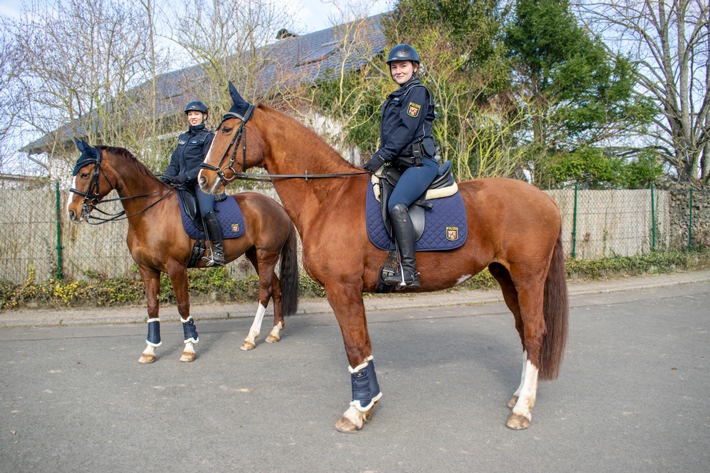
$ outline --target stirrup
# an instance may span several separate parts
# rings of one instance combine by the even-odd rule
[[[207,267],[218,266],[225,266],[226,264],[224,257],[221,261],[217,261],[214,257],[214,251],[211,250],[211,251],[209,256],[205,256],[201,259],[205,262]]]
[[[383,275],[383,282],[390,286],[394,286],[398,288],[411,287],[415,288],[420,287],[419,272],[410,273],[411,275],[411,281],[408,283],[405,277],[405,272],[400,263],[395,274]]]

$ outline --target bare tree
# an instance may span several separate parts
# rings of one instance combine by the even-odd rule
[[[292,22],[282,4],[274,0],[191,0],[188,7],[179,12],[169,12],[177,17],[170,39],[177,44],[192,64],[197,64],[202,73],[197,75],[192,88],[197,96],[211,102],[210,106],[218,113],[229,107],[230,101],[227,89],[227,82],[232,80],[247,97],[256,98],[264,95],[264,84],[260,73],[275,59],[269,57],[266,45],[275,40],[278,29],[289,27]]]
[[[28,157],[43,167],[50,176],[65,172],[66,168],[54,168],[53,162],[69,153],[65,161],[72,162],[74,154],[66,150],[71,135],[89,138],[90,142],[122,145],[125,136],[132,136],[126,127],[137,120],[145,121],[145,107],[127,92],[132,87],[150,77],[152,72],[146,65],[146,58],[150,58],[149,43],[145,41],[145,34],[150,28],[140,7],[115,0],[56,0],[50,4],[35,5],[10,27],[11,38],[24,62],[22,75],[16,78],[27,106],[17,115],[25,127],[43,137],[43,154]]]
[[[373,29],[367,13],[373,5],[373,1],[351,2],[346,5],[335,0],[330,2],[338,13],[330,19],[333,24],[333,39],[313,51],[306,51],[299,60],[300,66],[292,69],[283,83],[279,93],[290,111],[302,121],[312,127],[339,151],[354,163],[359,164],[361,160],[360,153],[372,150],[356,148],[350,137],[363,127],[375,127],[381,101],[391,87],[383,73],[383,61],[372,60]],[[377,148],[374,141],[370,147]]]
[[[617,56],[627,55],[638,64],[642,94],[652,97],[658,110],[654,129],[649,132],[650,143],[661,151],[667,163],[682,181],[699,179],[707,184],[710,180],[710,73],[708,64],[710,45],[710,4],[705,0],[608,0],[603,2],[583,1],[576,4],[577,12],[589,29],[603,38],[608,48]]]

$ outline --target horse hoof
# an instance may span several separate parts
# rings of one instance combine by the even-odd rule
[[[195,360],[196,358],[196,353],[192,352],[184,352],[181,356],[179,361],[182,362],[191,362]]]
[[[142,354],[138,361],[139,363],[144,364],[149,364],[155,362],[156,358],[155,355],[148,355]]]
[[[241,346],[240,345],[240,350],[244,351],[248,351],[254,349],[256,345],[253,342],[245,340]]]
[[[514,430],[522,430],[526,429],[530,426],[531,422],[527,417],[517,414],[511,414],[506,423],[507,427]]]
[[[269,334],[265,340],[268,343],[276,343],[280,341],[281,340],[280,336],[272,335],[274,334]]]
[[[342,416],[335,426],[336,430],[343,433],[355,433],[363,427],[361,426],[359,427],[352,422],[351,420],[344,416]]]
[[[507,407],[512,410],[516,404],[518,400],[518,396],[513,396],[509,402],[507,403]]]

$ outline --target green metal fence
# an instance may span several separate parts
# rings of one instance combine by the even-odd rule
[[[34,276],[36,283],[52,279],[80,280],[99,275],[109,277],[138,276],[126,244],[127,222],[119,221],[98,226],[70,224],[65,214],[67,191],[57,183],[48,189],[0,189],[0,198],[4,204],[0,219],[0,279],[19,284]],[[560,206],[566,257],[589,259],[611,256],[627,256],[678,247],[695,247],[709,244],[710,220],[707,209],[710,202],[709,193],[690,190],[678,193],[651,188],[639,190],[596,191],[573,189],[547,191]],[[236,277],[254,274],[248,261],[241,258],[229,266],[230,274]]]

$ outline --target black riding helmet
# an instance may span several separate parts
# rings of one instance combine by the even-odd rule
[[[390,50],[386,63],[387,62],[388,66],[392,61],[410,61],[419,65],[420,61],[420,57],[417,51],[411,45],[407,44],[398,44]]]
[[[184,113],[186,114],[190,111],[198,111],[206,115],[208,114],[208,107],[202,102],[198,100],[193,100],[188,103],[185,107]]]

